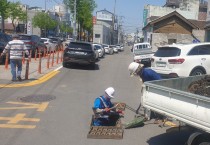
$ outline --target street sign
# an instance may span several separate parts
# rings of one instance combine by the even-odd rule
[[[118,30],[118,26],[117,23],[114,23],[114,30]]]

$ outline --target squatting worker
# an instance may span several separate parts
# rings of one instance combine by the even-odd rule
[[[29,53],[26,46],[25,45],[23,41],[19,40],[19,35],[15,34],[12,35],[13,40],[8,42],[8,43],[3,51],[4,52],[0,55],[2,56],[8,52],[10,56],[10,62],[12,78],[12,81],[16,81],[18,79],[19,81],[23,80],[21,79],[22,63],[23,53],[24,51],[26,55],[29,56]]]
[[[161,78],[161,76],[153,70],[150,68],[145,68],[143,64],[135,63],[137,62],[134,62],[130,63],[130,64],[128,68],[129,71],[131,76],[139,76],[142,80],[143,82],[156,80],[160,80]],[[153,112],[151,112],[151,117],[156,119],[154,123],[158,123],[159,119],[162,120],[163,118],[163,116],[159,114],[157,114]],[[138,112],[141,106],[141,104],[140,104],[136,112]]]
[[[111,108],[114,108],[114,106],[112,102],[111,101],[114,97],[114,95],[115,91],[113,87],[108,87],[105,91],[104,95],[100,96],[95,99],[93,109],[95,113],[95,117],[93,123],[94,126],[112,126],[116,125],[116,122],[119,118],[119,113],[122,113],[120,112],[116,112],[116,110]]]

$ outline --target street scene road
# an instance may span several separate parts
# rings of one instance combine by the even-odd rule
[[[185,143],[189,133],[184,131],[180,132],[176,132],[166,133],[166,129],[171,127],[164,127],[162,128],[157,125],[147,121],[144,126],[131,129],[124,130],[124,135],[122,140],[104,139],[87,139],[87,135],[90,128],[91,115],[93,114],[92,109],[94,99],[104,93],[104,89],[110,86],[114,87],[116,91],[114,102],[123,102],[131,108],[136,109],[140,102],[142,81],[141,83],[138,78],[130,77],[127,69],[128,65],[132,60],[132,56],[130,51],[130,47],[126,46],[124,51],[113,55],[106,55],[106,58],[102,59],[96,64],[94,70],[92,67],[80,65],[75,65],[60,69],[58,74],[51,79],[41,84],[31,87],[9,88],[0,88],[0,137],[2,145],[51,145],[65,145],[69,144],[86,145],[90,145],[99,144],[103,145],[108,144],[115,145],[119,144],[124,145],[132,144],[133,145],[179,145]],[[126,108],[124,117],[122,120],[123,124],[134,119],[135,112],[134,112]],[[38,97],[38,99],[34,99],[33,95]]]

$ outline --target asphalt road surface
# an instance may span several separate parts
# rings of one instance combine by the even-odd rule
[[[62,68],[58,74],[53,78],[42,84],[31,87],[11,88],[0,88],[0,135],[1,145],[99,145],[154,145],[184,145],[190,132],[186,131],[165,133],[169,127],[160,127],[156,124],[147,123],[142,127],[124,130],[124,135],[122,140],[106,139],[87,139],[87,135],[90,128],[91,115],[93,114],[92,109],[93,103],[95,98],[103,94],[105,89],[110,86],[114,87],[116,91],[114,102],[124,102],[131,108],[136,109],[140,103],[141,89],[141,83],[138,78],[131,78],[127,69],[130,62],[133,61],[130,48],[126,47],[124,52],[112,55],[107,55],[97,63],[94,69],[86,66],[71,66],[68,68]],[[125,111],[125,117],[122,119],[123,123],[130,122],[134,117],[135,113],[127,108]]]

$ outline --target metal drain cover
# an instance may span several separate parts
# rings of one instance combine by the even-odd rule
[[[20,101],[25,102],[47,102],[55,99],[56,97],[52,95],[46,94],[35,94],[31,95],[19,98]]]

